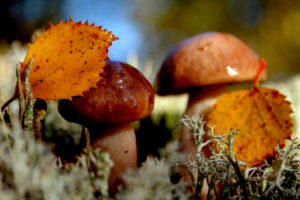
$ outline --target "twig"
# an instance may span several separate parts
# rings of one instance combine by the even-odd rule
[[[0,122],[4,125],[2,126],[6,126],[6,125],[2,112],[0,110]]]
[[[9,119],[11,129],[14,129],[15,126],[13,116],[11,109],[11,108],[9,105],[7,108],[7,112]]]
[[[87,153],[90,153],[91,149],[90,140],[90,135],[89,131],[87,127],[83,126],[83,131],[85,135],[86,145],[86,149]],[[90,171],[91,162],[88,156],[87,159],[87,166]]]
[[[43,121],[44,120],[46,115],[47,105],[46,101],[39,99],[37,99],[34,105],[34,119],[33,124],[35,137],[37,141],[41,141],[42,137]]]
[[[85,136],[86,144],[86,148],[89,149],[90,149],[90,134],[88,128],[84,126],[84,128],[83,126]]]
[[[27,66],[25,70],[24,77],[25,96],[25,104],[26,108],[24,112],[23,119],[24,117],[24,125],[25,129],[33,133],[33,129],[34,111],[34,101],[30,83],[29,82],[29,77],[31,69],[32,61],[33,63],[33,58],[32,58]]]
[[[238,176],[239,182],[242,188],[244,197],[245,200],[249,199],[247,189],[246,182],[238,165],[231,157],[227,155],[227,157],[230,162],[234,168],[237,176]]]
[[[0,126],[2,128],[2,132],[7,143],[10,149],[11,147],[11,142],[9,136],[8,126],[6,125],[4,117],[1,111],[0,112],[0,122],[4,125]]]
[[[25,110],[25,101],[23,91],[21,76],[20,72],[20,68],[18,65],[16,69],[17,83],[17,90],[16,90],[19,95],[19,119],[22,124],[23,119],[23,115]]]

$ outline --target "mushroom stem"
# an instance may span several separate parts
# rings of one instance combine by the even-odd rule
[[[212,109],[212,108],[218,97],[227,91],[227,87],[226,84],[219,84],[217,85],[213,85],[200,88],[190,92],[190,97],[189,99],[187,108],[185,112],[185,115],[189,116],[198,115],[203,115],[205,121],[207,115]],[[181,131],[180,142],[180,148],[183,153],[188,153],[186,154],[192,153],[192,155],[195,155],[196,151],[196,147],[192,133],[185,127],[183,126]]]
[[[118,124],[105,125],[103,124],[93,125],[89,125],[88,128],[90,133],[91,139],[91,148],[99,148],[101,151],[108,152],[112,161],[115,163],[111,170],[109,178],[109,193],[112,195],[117,192],[117,187],[122,181],[121,176],[127,169],[131,168],[135,168],[137,165],[137,151],[136,138],[135,134],[134,129],[129,123],[122,123]]]
[[[227,91],[227,87],[226,84],[220,84],[218,85],[214,85],[198,88],[190,92],[190,96],[188,104],[185,115],[189,116],[198,115],[203,115],[205,121],[207,115],[212,109],[215,102],[218,97]],[[191,155],[192,160],[196,153],[196,145],[192,134],[187,127],[183,126],[181,131],[180,142],[180,151],[188,155]],[[181,172],[180,172],[189,184],[192,185],[192,179],[185,168],[181,168]],[[200,199],[207,199],[208,186],[205,180],[203,185]],[[204,147],[203,150],[205,156],[210,157],[210,150],[206,147]],[[195,180],[197,180],[197,175],[195,170],[195,174],[193,174]],[[220,190],[219,186],[218,184],[217,189]],[[217,192],[220,194],[220,191]],[[217,196],[214,198],[218,198]],[[192,191],[195,192],[197,191]]]

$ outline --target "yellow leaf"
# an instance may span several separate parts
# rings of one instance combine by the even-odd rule
[[[80,96],[85,91],[93,87],[96,87],[96,83],[101,79],[100,73],[103,73],[103,68],[106,64],[108,48],[116,38],[109,32],[93,25],[84,24],[76,23],[70,18],[69,22],[62,23],[61,21],[55,26],[50,24],[50,28],[46,31],[43,30],[42,34],[40,36],[36,36],[35,41],[30,45],[24,61],[21,66],[21,73],[23,73],[29,61],[33,58],[32,68],[29,79],[33,92],[34,98],[44,99],[44,100],[67,99],[71,99],[72,96]]]
[[[259,88],[255,86],[250,90],[242,90],[226,94],[220,97],[217,101],[212,112],[208,115],[208,125],[215,126],[215,134],[221,135],[227,133],[229,133],[230,129],[238,130],[241,135],[236,136],[233,143],[233,151],[235,154],[236,158],[247,163],[250,167],[260,165],[268,158],[275,157],[275,146],[285,146],[285,139],[290,139],[293,131],[294,123],[290,115],[293,112],[289,102],[285,100],[285,96],[281,94],[276,90],[267,88]]]

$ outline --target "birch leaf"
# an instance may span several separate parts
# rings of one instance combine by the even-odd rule
[[[237,135],[233,143],[233,151],[238,159],[247,163],[250,167],[260,165],[268,158],[275,157],[275,146],[285,146],[285,139],[291,139],[294,123],[290,114],[293,112],[289,102],[285,100],[285,96],[279,93],[277,90],[268,88],[259,88],[255,86],[250,90],[243,90],[225,94],[219,98],[214,106],[213,110],[208,117],[208,123],[211,127],[215,125],[215,133],[221,134],[228,133],[232,129],[237,129],[241,135]]]
[[[103,68],[106,64],[105,59],[108,59],[108,48],[114,40],[119,39],[109,32],[93,25],[84,24],[76,23],[70,18],[70,21],[62,23],[61,21],[56,25],[50,24],[50,28],[46,31],[44,29],[40,36],[36,36],[35,41],[30,45],[24,61],[21,65],[21,73],[24,73],[24,71],[31,58],[33,58],[32,68],[29,79],[35,99],[36,98],[47,100],[66,99],[71,99],[72,96],[81,96],[83,92],[96,87],[96,84],[101,78],[100,74],[103,72]]]

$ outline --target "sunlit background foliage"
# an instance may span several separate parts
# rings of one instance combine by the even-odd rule
[[[300,47],[300,2],[296,0],[220,0],[150,0],[91,0],[87,1],[81,0],[2,0],[0,4],[1,26],[0,32],[1,44],[1,50],[16,39],[25,44],[31,40],[32,33],[38,29],[48,27],[48,22],[56,23],[60,19],[67,20],[71,15],[75,21],[86,20],[99,26],[101,25],[115,33],[121,39],[113,44],[109,51],[111,59],[121,60],[125,61],[128,55],[136,52],[141,60],[152,59],[156,70],[160,65],[162,60],[172,45],[185,38],[205,31],[219,31],[232,33],[248,43],[259,55],[267,60],[269,78],[276,79],[300,72],[298,55]]]

